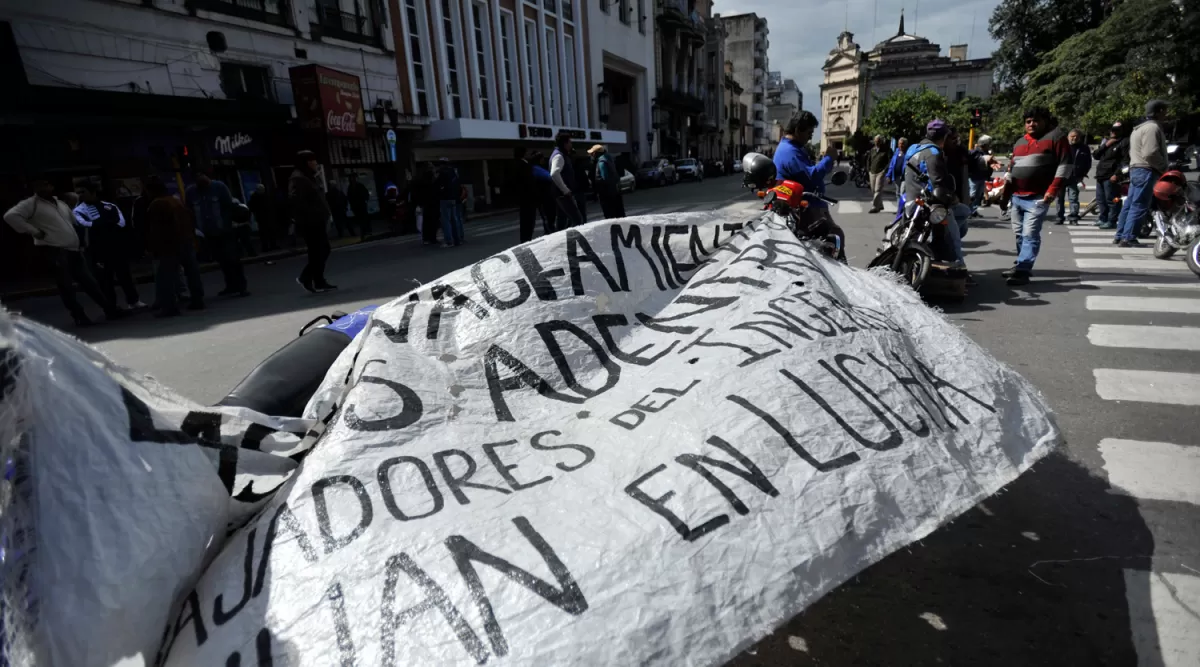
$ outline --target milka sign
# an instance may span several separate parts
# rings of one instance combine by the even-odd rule
[[[221,155],[232,155],[236,153],[241,149],[253,143],[253,138],[249,135],[240,132],[230,135],[220,135],[215,138],[213,144],[215,152]]]

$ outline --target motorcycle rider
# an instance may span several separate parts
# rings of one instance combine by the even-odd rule
[[[918,143],[909,148],[905,155],[904,192],[906,203],[906,213],[910,212],[916,199],[920,197],[935,205],[945,206],[949,212],[958,204],[957,185],[946,160],[944,149],[950,129],[943,120],[936,119],[927,124],[925,137]],[[952,219],[944,225],[945,239],[949,245],[955,266],[964,266],[960,228],[956,220]]]
[[[1143,221],[1150,213],[1149,209],[1153,199],[1153,188],[1158,179],[1168,169],[1166,137],[1160,124],[1165,121],[1167,113],[1167,103],[1160,100],[1152,100],[1145,105],[1146,120],[1135,128],[1130,139],[1129,149],[1130,183],[1126,204],[1120,215],[1114,243],[1122,247],[1143,247],[1137,240],[1136,232]]]
[[[832,148],[814,165],[806,147],[820,121],[810,112],[802,110],[791,116],[784,128],[783,136],[774,154],[777,179],[794,181],[802,186],[806,192],[825,193],[825,178],[833,169]],[[845,233],[833,220],[827,202],[818,199],[810,200],[801,217],[801,223],[815,235],[836,234],[844,248]],[[844,258],[843,250],[838,259]]]

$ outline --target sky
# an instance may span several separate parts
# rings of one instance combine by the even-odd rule
[[[854,34],[854,40],[865,50],[897,33],[901,8],[905,9],[905,33],[920,35],[941,46],[943,55],[947,55],[950,44],[968,43],[970,58],[987,57],[997,45],[987,31],[988,20],[1000,0],[715,0],[713,12],[728,15],[753,12],[768,20],[770,46],[768,52],[769,70],[782,72],[783,77],[794,79],[803,94],[804,107],[820,117],[819,86],[823,78],[822,66],[842,30],[847,29]]]

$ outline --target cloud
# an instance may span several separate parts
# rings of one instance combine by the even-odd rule
[[[821,68],[842,29],[848,29],[862,48],[869,50],[877,43],[897,34],[901,5],[900,0],[840,0],[836,2],[817,0],[716,0],[712,12],[726,15],[754,12],[768,20],[770,46],[768,52],[768,70],[782,72],[783,77],[794,79],[804,95],[804,107],[820,116],[819,86],[823,79]],[[942,47],[942,54],[947,55],[950,44],[968,43],[970,58],[986,57],[997,47],[987,30],[988,21],[999,0],[908,0],[904,3],[905,31],[926,38]]]

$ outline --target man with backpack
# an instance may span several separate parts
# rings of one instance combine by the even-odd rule
[[[951,130],[943,120],[936,119],[927,124],[925,137],[919,142],[910,147],[905,155],[903,183],[906,202],[913,202],[919,197],[951,210],[959,201],[956,192],[957,185],[946,159],[944,148]],[[955,224],[944,224],[946,238],[957,265],[964,265],[959,225]]]

